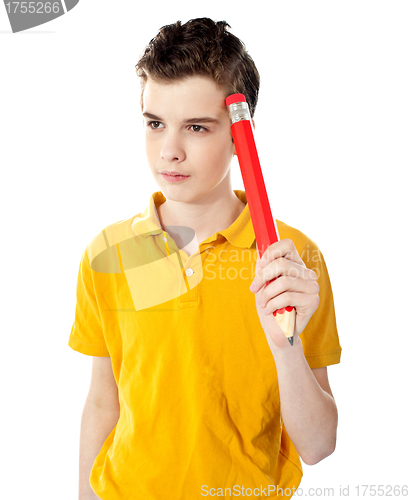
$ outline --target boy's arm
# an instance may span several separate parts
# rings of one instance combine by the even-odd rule
[[[330,384],[328,379],[327,366],[319,368],[313,369],[312,368],[312,372],[322,389],[326,392],[334,399],[334,397],[330,387]]]
[[[92,489],[89,480],[91,469],[95,459],[102,447],[106,439],[118,421],[120,410],[117,385],[112,371],[111,358],[107,357],[93,357],[93,361],[91,382],[89,392],[83,410],[81,422],[79,466],[79,500],[95,500],[99,498]]]
[[[288,435],[304,462],[309,465],[313,465],[325,458],[333,452],[336,446],[336,434],[338,419],[337,407],[330,388],[327,373],[327,367],[315,369],[310,368],[303,353],[302,342],[298,336],[292,346],[286,346],[279,350],[273,351],[278,377],[282,417]]]
[[[338,417],[336,404],[331,393],[326,368],[311,369],[304,354],[302,342],[299,336],[306,326],[319,304],[319,286],[317,282],[318,277],[313,270],[308,269],[300,257],[292,240],[284,239],[273,244],[265,251],[262,259],[258,258],[255,270],[255,276],[251,291],[255,293],[256,309],[275,362],[278,379],[282,417],[288,435],[302,459],[307,465],[313,465],[332,453],[335,448]],[[296,308],[296,317],[293,347],[289,342],[273,315],[274,311],[281,309],[289,305]]]

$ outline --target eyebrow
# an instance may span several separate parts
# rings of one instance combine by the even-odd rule
[[[215,118],[211,117],[199,117],[195,118],[191,118],[184,120],[184,123],[189,124],[210,123],[219,123],[219,120]],[[153,114],[144,111],[143,116],[150,119],[163,122],[163,120],[159,117]]]

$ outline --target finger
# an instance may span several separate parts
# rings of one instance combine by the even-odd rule
[[[264,253],[261,260],[261,265],[262,267],[277,259],[282,257],[295,262],[302,266],[306,266],[303,261],[300,257],[294,244],[292,240],[288,239],[283,239],[269,246]]]
[[[295,307],[297,314],[308,311],[315,311],[319,304],[319,297],[318,295],[295,292],[285,292],[268,301],[266,306],[263,310],[265,315],[271,314],[275,311],[281,309],[291,306]]]
[[[281,276],[274,281],[266,285],[262,290],[258,299],[258,305],[265,308],[268,302],[277,296],[286,292],[294,292],[315,295],[319,294],[319,286],[317,282],[313,280],[309,280],[287,276]]]
[[[280,276],[284,276],[287,275],[295,278],[299,278],[307,280],[316,280],[317,276],[315,272],[307,268],[285,258],[282,257],[274,261],[264,268],[259,268],[255,269],[255,276],[252,284],[250,290],[255,293],[263,286],[270,281],[274,280]]]

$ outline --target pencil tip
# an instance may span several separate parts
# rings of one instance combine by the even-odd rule
[[[288,340],[291,346],[293,346],[293,335],[292,337],[288,337]]]

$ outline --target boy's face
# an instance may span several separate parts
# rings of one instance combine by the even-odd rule
[[[145,139],[148,162],[155,180],[167,199],[189,203],[201,199],[208,201],[226,194],[231,194],[230,187],[229,171],[234,149],[230,128],[230,121],[225,102],[225,94],[210,78],[196,76],[169,83],[158,82],[148,79],[143,94],[143,112],[145,128]],[[165,179],[161,173],[162,171],[175,172],[190,176],[181,181],[175,183]]]

